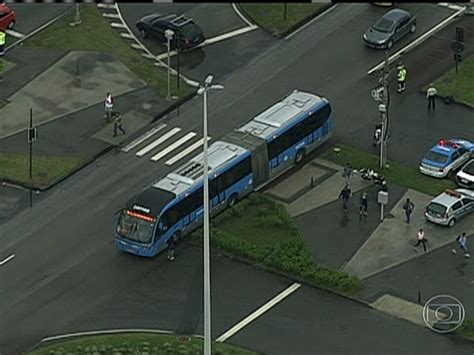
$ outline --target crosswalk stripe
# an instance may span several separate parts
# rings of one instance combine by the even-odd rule
[[[21,33],[10,29],[6,29],[5,33],[13,37],[21,39],[21,38],[25,37],[25,35]]]
[[[172,158],[165,162],[165,164],[169,166],[172,165],[193,151],[203,145],[204,139],[205,138],[201,138],[201,139],[178,154]],[[208,137],[208,142],[211,138],[212,137]]]
[[[182,130],[180,129],[182,128],[176,127],[170,131],[156,140],[152,143],[146,146],[135,154],[136,156],[140,157],[144,155],[165,141]]]
[[[157,161],[168,154],[175,149],[186,142],[187,141],[197,135],[198,134],[194,132],[190,132],[185,136],[180,139],[157,154],[150,159],[153,161]]]
[[[166,127],[168,125],[164,124],[160,124],[162,125],[155,127],[149,131],[144,134],[143,136],[139,137],[123,148],[121,150],[126,153],[127,152],[134,148],[150,137]]]

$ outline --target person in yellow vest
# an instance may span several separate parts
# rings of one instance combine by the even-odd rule
[[[5,46],[6,39],[6,35],[3,29],[0,29],[0,56],[3,56],[5,52],[4,48]]]
[[[405,91],[405,82],[407,73],[406,69],[402,63],[401,62],[398,64],[397,71],[397,79],[398,87],[397,92],[400,93]]]

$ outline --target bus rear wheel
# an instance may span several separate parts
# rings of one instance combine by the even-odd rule
[[[303,160],[305,153],[304,149],[299,150],[296,154],[295,159],[295,163],[298,164]]]
[[[233,194],[228,198],[227,203],[227,207],[229,208],[233,206],[234,206],[237,201],[237,195],[235,194]]]

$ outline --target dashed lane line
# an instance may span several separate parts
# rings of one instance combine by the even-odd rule
[[[181,128],[177,127],[175,127],[170,131],[142,149],[135,154],[136,156],[140,157],[146,154],[153,149],[158,146],[171,137],[181,131]]]
[[[241,321],[217,338],[215,342],[223,342],[234,335],[257,318],[277,304],[297,290],[302,286],[296,282],[289,287],[278,295]]]
[[[162,124],[159,126],[155,127],[144,134],[143,136],[139,137],[133,141],[123,148],[121,150],[126,153],[140,144],[155,134],[163,129],[167,126],[166,124]]]
[[[198,134],[194,132],[189,132],[188,134],[178,140],[171,145],[161,151],[157,154],[151,157],[150,160],[155,161],[155,162],[162,158],[183,144]]]
[[[2,266],[15,257],[15,254],[13,254],[9,256],[8,257],[1,261],[0,262],[0,266]]]
[[[172,165],[183,158],[190,153],[203,145],[204,139],[205,138],[202,138],[187,148],[176,155],[172,158],[165,162],[165,165],[171,166]],[[211,140],[211,137],[208,137],[208,141]]]

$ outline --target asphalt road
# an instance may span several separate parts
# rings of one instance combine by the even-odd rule
[[[155,286],[144,295],[160,295],[156,304],[148,303],[150,297],[143,297],[144,308],[138,309],[136,322],[141,324],[143,318],[188,331],[201,320],[191,311],[201,311],[195,295],[200,294],[197,265],[183,253],[180,259],[190,263],[187,268],[180,263],[166,264],[162,256],[151,260],[145,260],[118,253],[112,244],[114,211],[118,210],[128,198],[170,169],[161,162],[152,163],[147,159],[138,159],[133,155],[112,152],[84,169],[58,188],[30,211],[26,211],[0,227],[1,242],[0,253],[2,259],[13,253],[15,258],[0,268],[0,314],[0,328],[8,331],[0,333],[0,349],[8,355],[48,334],[61,332],[70,324],[82,324],[86,329],[95,323],[105,327],[115,327],[134,320],[134,314],[127,313],[127,309],[138,303],[135,294],[124,295],[124,303],[108,311],[122,290],[133,291],[137,280]],[[211,94],[209,100],[209,127],[211,137],[218,137],[262,110],[294,88],[324,93],[333,103],[336,114],[336,135],[348,139],[358,138],[357,131],[371,120],[365,112],[353,108],[368,106],[370,84],[365,76],[368,52],[375,62],[384,55],[360,46],[360,34],[379,10],[365,4],[351,4],[338,7],[325,18],[289,40],[279,42],[253,61],[252,65],[240,68],[237,75],[228,76],[224,83],[226,90]],[[338,299],[328,299],[328,312],[323,317],[307,310],[315,309],[318,298],[306,295],[304,291],[279,313],[272,313],[238,335],[230,341],[275,353],[277,346],[274,339],[285,339],[280,345],[287,355],[291,341],[286,336],[293,336],[299,351],[315,346],[314,334],[319,334],[321,339],[327,338],[324,349],[362,349],[366,342],[365,353],[370,353],[374,335],[355,325],[353,333],[345,331],[343,323],[335,321],[334,314],[350,314],[356,324],[370,324],[370,328],[386,342],[388,351],[402,350],[406,353],[432,342],[431,353],[464,353],[467,347],[419,328],[411,328],[404,322],[376,315],[371,319],[373,312],[350,304],[341,313]],[[227,293],[215,299],[227,298],[230,304],[225,315],[216,311],[216,315],[229,321],[214,331],[225,330],[262,300],[281,291],[289,282],[265,273],[265,282],[256,279],[251,295],[245,287],[238,288],[250,301],[243,301],[241,293]],[[170,127],[176,125],[200,132],[201,98],[196,98],[183,107],[178,118],[174,113],[164,120]],[[236,277],[227,277],[236,266],[219,265],[220,276],[236,285],[249,285],[248,279],[255,276],[247,271]],[[171,310],[179,292],[182,302],[178,318]],[[319,322],[330,317],[334,318],[328,332]],[[231,286],[215,283],[220,292]],[[308,323],[313,325],[313,333],[307,335]],[[337,341],[330,333],[339,328]],[[383,349],[384,341],[376,343],[377,349]],[[21,334],[14,330],[25,327]],[[348,44],[344,50],[340,43]]]
[[[40,6],[33,4],[9,3],[8,6],[13,9],[16,13],[17,18],[14,30],[24,35],[29,33],[65,11],[74,4],[43,4]],[[18,38],[8,36],[7,44],[17,40]]]
[[[262,30],[258,29],[251,32],[227,39],[205,47],[185,52],[180,55],[180,71],[186,76],[197,80],[201,80],[210,73],[214,74],[215,80],[222,80],[232,73],[248,64],[266,49],[275,44],[277,40]],[[142,39],[135,25],[138,19],[150,13],[171,13],[184,14],[193,18],[202,28],[207,39],[248,26],[234,11],[231,4],[134,4],[120,4],[121,13],[131,30],[154,55],[166,53],[166,47],[154,38]],[[177,56],[171,58],[171,67],[177,68]]]

